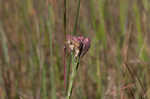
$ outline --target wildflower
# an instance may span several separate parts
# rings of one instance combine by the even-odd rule
[[[88,38],[86,38],[82,36],[78,36],[78,37],[70,35],[67,35],[66,39],[66,41],[67,39],[66,44],[68,47],[69,52],[74,52],[76,58],[77,57],[83,57],[86,53],[90,47],[90,39]]]

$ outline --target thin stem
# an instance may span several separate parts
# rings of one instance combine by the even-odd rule
[[[64,87],[66,90],[66,62],[65,58],[66,54],[66,47],[64,47]]]
[[[68,61],[66,67],[66,85],[65,94],[67,94],[67,92],[69,81],[69,77],[71,64],[71,54],[68,59]]]
[[[50,67],[50,74],[51,88],[51,99],[56,99],[57,98],[56,95],[56,90],[55,77],[56,79],[55,75],[55,71],[54,67],[55,69],[53,62],[53,45],[52,47],[53,43],[53,39],[52,41],[53,34],[52,33],[52,28],[50,28],[48,27],[52,27],[52,23],[49,22],[51,21],[47,21],[47,28],[48,26],[47,30],[48,29],[49,37],[49,42],[50,46],[49,44],[50,50],[50,60],[51,58]],[[48,5],[48,10],[49,14],[52,14],[51,11],[52,13],[52,10],[50,5]],[[52,20],[51,15],[49,15],[48,18],[48,20]]]
[[[66,0],[64,0],[64,30],[65,40],[66,42],[66,34],[67,28],[66,30],[67,17],[66,18],[67,14],[67,10],[66,12],[67,8],[67,4]],[[66,91],[66,62],[65,58],[66,54],[66,48],[64,48],[64,83],[65,93]]]
[[[76,62],[76,60],[73,56],[72,54],[70,58],[69,56],[69,60],[70,59],[68,62],[67,69],[66,79],[67,81],[66,82],[67,84],[65,85],[69,85],[68,84],[69,77],[70,69],[71,58],[72,56],[72,64],[73,68],[72,66],[72,72],[70,80],[69,86],[66,86],[66,91],[68,89],[67,95],[67,99],[71,99],[70,98],[72,91],[72,87],[75,76],[78,68],[79,62],[79,57]],[[75,22],[74,27],[72,34],[75,34],[77,29],[78,20],[80,9],[80,0],[78,0],[77,11]],[[65,2],[66,4],[66,1]]]
[[[72,87],[75,77],[76,76],[79,64],[79,58],[76,60],[73,56],[72,61],[72,72],[71,76],[68,90],[67,94],[67,98],[65,99],[70,99],[72,92]]]
[[[66,18],[67,14],[67,10],[66,12],[67,8],[66,4],[67,6],[66,1],[66,0],[64,0],[64,33],[66,37],[66,29],[67,17]],[[66,38],[65,37],[65,39],[66,39]]]
[[[78,20],[80,9],[80,0],[78,0],[77,13],[76,17],[75,22],[73,33],[74,35],[76,33]]]
[[[9,66],[10,66],[9,63],[10,60],[9,57],[8,49],[7,38],[3,29],[2,26],[1,21],[0,23],[0,39],[2,46],[4,55],[5,63],[6,64]]]

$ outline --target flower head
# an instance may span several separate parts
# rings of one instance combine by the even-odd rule
[[[72,51],[70,52],[74,52],[75,56],[76,57],[80,57],[84,56],[90,47],[90,42],[91,42],[89,38],[86,38],[82,36],[78,36],[77,38],[77,36],[67,35],[66,40],[66,45],[68,46],[69,52]]]

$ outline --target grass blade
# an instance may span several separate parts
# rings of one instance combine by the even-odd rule
[[[49,22],[48,20],[46,24],[47,24],[47,27],[49,35],[49,42],[50,46],[49,44],[50,48],[50,60],[51,58],[50,67],[50,71],[51,85],[51,95],[52,99],[56,99],[56,90],[55,79],[54,68],[53,59],[52,61],[53,57],[53,49],[52,42],[53,44],[52,40],[53,41],[52,39],[53,35],[52,34],[52,30],[50,29],[53,29],[49,27],[52,27],[50,22],[51,18],[51,13],[52,15],[51,10],[52,12],[51,7],[52,6],[48,5],[48,11],[49,15],[48,18]]]
[[[80,0],[78,0],[77,11],[75,22],[74,27],[73,33],[71,34],[76,34],[78,22],[79,15],[80,9]]]

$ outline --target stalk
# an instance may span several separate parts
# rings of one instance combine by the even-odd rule
[[[67,8],[67,4],[66,0],[64,0],[64,30],[65,40],[66,42],[66,35],[67,27],[66,29],[67,17],[67,10],[66,12]],[[66,74],[66,62],[65,58],[66,54],[66,48],[64,48],[64,82],[65,94],[67,92],[66,89],[67,91],[66,82],[67,82],[66,77],[67,79]]]
[[[50,70],[50,74],[51,88],[51,99],[56,99],[57,98],[56,95],[56,90],[55,77],[55,70],[54,67],[55,69],[53,62],[53,45],[52,47],[53,42],[52,38],[53,36],[52,32],[52,28],[49,27],[52,27],[52,22],[51,24],[52,19],[51,15],[52,17],[52,13],[51,10],[52,12],[51,7],[52,6],[48,5],[48,10],[49,14],[48,19],[50,21],[47,21],[47,27],[49,35],[49,42],[50,46],[49,44],[50,50],[50,58],[51,60],[50,67],[51,65]]]
[[[76,33],[78,21],[80,9],[80,0],[78,0],[77,10],[76,19],[75,20],[74,29],[72,34],[75,34]]]
[[[9,68],[10,64],[9,66],[10,57],[9,59],[8,49],[7,38],[4,31],[2,27],[2,23],[0,21],[0,39],[2,46],[4,57],[5,61],[5,65],[6,63]]]
[[[70,81],[69,85],[66,99],[70,99],[72,92],[72,88],[75,77],[76,76],[79,64],[79,58],[76,59],[75,57],[72,57],[72,71],[70,79]],[[72,56],[73,56],[73,55],[72,54]]]
[[[68,66],[64,65],[64,69],[66,69],[68,70],[64,70],[64,80],[67,80],[63,82],[65,83],[64,86],[66,87],[65,92],[66,92],[68,88],[67,84],[68,85],[69,78],[70,68],[71,61],[71,57],[73,57],[73,55],[70,55],[67,65]],[[73,30],[74,31],[70,34],[75,35],[76,34],[77,26],[79,17],[80,7],[80,0],[78,0],[77,11],[76,15],[75,22]],[[64,21],[67,21],[66,16],[66,14],[65,16],[66,12],[64,13]],[[66,4],[65,4],[66,2],[65,0],[64,3],[65,5],[64,6],[66,7]],[[67,10],[66,9],[66,8],[65,9],[65,11]],[[63,24],[66,25],[66,24],[67,23]],[[65,28],[66,28],[66,27],[65,26]],[[66,74],[65,72],[66,71]]]

